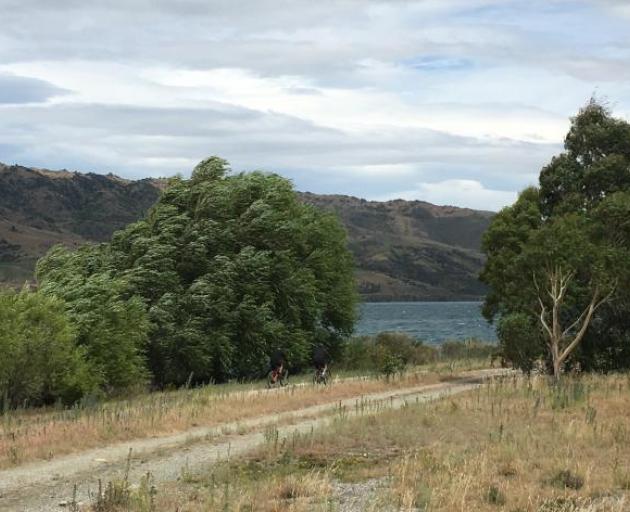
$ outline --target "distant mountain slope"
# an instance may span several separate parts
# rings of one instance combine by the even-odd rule
[[[436,206],[426,202],[397,200],[385,202],[376,202],[345,196],[324,196],[305,193],[301,195],[306,203],[337,212],[348,230],[350,245],[358,268],[357,275],[360,292],[368,300],[460,300],[480,298],[486,291],[477,278],[484,261],[480,250],[481,236],[488,226],[493,213],[445,206]]]
[[[483,295],[484,287],[476,280],[483,261],[479,248],[481,236],[492,217],[491,213],[451,207],[441,207],[418,201],[373,202],[346,196],[301,193],[304,202],[338,213],[348,231],[350,248],[355,256],[360,291],[366,300],[439,300],[474,299]],[[141,217],[157,199],[162,182],[155,180],[128,181],[112,175],[84,174],[65,171],[52,171],[0,164],[0,281],[15,284],[31,278],[35,262],[48,248],[57,243],[75,246],[91,241],[105,241],[116,230]]]
[[[111,175],[83,174],[64,171],[51,171],[0,164],[0,281],[19,282],[31,278],[36,260],[52,246],[58,243],[74,246],[90,241],[106,241],[114,231],[140,218],[159,197],[159,190],[154,180],[127,181]]]

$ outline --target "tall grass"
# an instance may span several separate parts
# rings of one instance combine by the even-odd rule
[[[550,386],[547,378],[510,378],[489,383],[470,393],[424,404],[412,402],[398,410],[375,409],[366,403],[354,416],[338,413],[327,428],[281,440],[271,429],[264,446],[246,458],[223,463],[189,481],[159,487],[156,502],[157,510],[262,510],[338,510],[348,506],[348,499],[364,500],[360,510],[494,511],[498,510],[543,512],[626,511],[630,502],[630,378],[626,375],[567,377],[561,388]]]
[[[210,427],[264,415],[286,412],[314,405],[333,402],[343,398],[413,385],[436,382],[453,369],[447,365],[434,365],[415,369],[393,379],[385,380],[373,376],[341,380],[325,388],[316,388],[311,385],[293,386],[268,392],[261,383],[251,384],[210,385],[206,387],[148,394],[129,399],[104,402],[84,402],[70,409],[28,410],[9,410],[0,416],[0,467],[6,467],[37,459],[50,459],[63,454],[141,437],[166,435],[197,427]],[[456,368],[465,369],[477,367],[483,363],[467,361],[459,364]]]

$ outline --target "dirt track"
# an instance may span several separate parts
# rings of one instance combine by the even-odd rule
[[[277,424],[280,439],[285,438],[297,432],[306,433],[326,422],[335,411],[344,407],[348,415],[354,414],[359,402],[370,407],[396,408],[411,402],[422,402],[473,389],[486,379],[505,374],[506,370],[482,370],[464,374],[456,380],[445,383],[413,387],[354,397],[344,400],[285,413],[257,417],[249,420],[208,428],[198,428],[167,437],[141,439],[77,453],[46,462],[38,462],[7,470],[0,471],[0,511],[41,511],[62,510],[71,502],[76,484],[76,502],[88,503],[98,486],[98,481],[106,482],[120,477],[125,470],[130,450],[132,454],[129,475],[131,482],[136,482],[149,471],[156,482],[174,480],[181,476],[183,471],[194,473],[202,470],[217,461],[243,453],[265,442],[265,429]]]

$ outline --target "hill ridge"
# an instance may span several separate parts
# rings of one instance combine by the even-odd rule
[[[366,301],[417,300],[476,300],[486,291],[476,278],[484,260],[480,250],[480,240],[492,217],[492,212],[449,206],[438,206],[425,201],[396,199],[381,202],[340,194],[324,195],[307,192],[298,192],[303,202],[337,213],[347,229],[350,249],[355,257],[359,290]],[[0,163],[0,282],[17,285],[31,278],[36,260],[54,244],[61,243],[73,247],[89,242],[107,241],[114,231],[142,217],[157,199],[166,181],[162,178],[126,179],[113,174],[85,173],[64,169],[58,171]]]

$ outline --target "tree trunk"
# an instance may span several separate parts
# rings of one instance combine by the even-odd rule
[[[534,282],[538,291],[538,298],[541,309],[539,317],[544,330],[548,337],[548,343],[552,360],[554,381],[559,383],[562,372],[562,366],[568,357],[583,338],[589,325],[593,315],[597,308],[609,300],[615,290],[616,285],[612,287],[609,293],[602,297],[598,286],[595,287],[590,303],[582,312],[577,319],[566,328],[562,330],[561,323],[561,310],[568,286],[575,273],[571,271],[567,272],[557,267],[547,272],[548,288],[541,291],[534,275]],[[552,305],[551,311],[548,311],[545,302],[546,297],[550,297]]]

